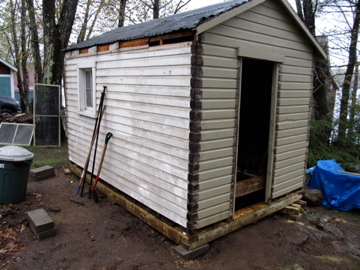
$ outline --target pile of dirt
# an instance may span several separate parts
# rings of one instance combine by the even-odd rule
[[[68,200],[68,196],[76,192],[79,178],[73,175],[65,175],[61,168],[57,168],[55,177],[40,181],[29,179],[26,200],[16,205],[0,205],[0,269],[7,269],[150,269],[291,269],[335,269],[360,269],[360,238],[358,229],[360,224],[360,211],[338,212],[322,207],[307,206],[302,211],[302,220],[294,222],[277,213],[219,239],[211,243],[209,253],[193,261],[183,261],[174,251],[174,243],[117,205],[111,205],[104,196],[100,196],[100,202],[96,203],[84,195],[84,205],[76,204]],[[56,232],[55,236],[39,241],[30,228],[25,212],[44,208],[54,221]]]

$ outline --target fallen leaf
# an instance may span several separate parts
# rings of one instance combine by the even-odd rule
[[[20,229],[20,233],[21,233],[27,229],[27,227],[23,224],[22,224]]]

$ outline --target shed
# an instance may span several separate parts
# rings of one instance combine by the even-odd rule
[[[18,71],[15,67],[8,63],[4,60],[0,58],[0,95],[14,98],[15,97],[14,90],[14,74]]]
[[[177,243],[191,250],[283,208],[300,199],[304,183],[308,147],[312,84],[312,69],[314,57],[326,58],[325,53],[297,16],[286,0],[235,0],[181,13],[149,22],[116,29],[67,48],[65,67],[69,156],[72,170],[79,174],[86,158],[92,135],[96,112],[103,86],[108,88],[105,99],[106,111],[102,121],[99,146],[103,144],[106,132],[113,132],[113,137],[109,144],[101,173],[102,189],[110,198]],[[109,192],[112,187],[119,191],[114,195]]]

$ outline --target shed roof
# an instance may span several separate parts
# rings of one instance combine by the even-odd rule
[[[196,30],[200,33],[213,26],[222,22],[230,17],[235,16],[254,6],[266,1],[266,0],[232,0],[213,5],[180,13],[166,17],[139,24],[121,27],[115,29],[77,44],[72,45],[65,49],[65,51],[71,51],[100,45],[111,44],[120,41],[125,41],[162,35],[185,30]],[[321,55],[326,59],[326,54],[318,43],[298,17],[286,0],[280,0],[290,14],[304,31],[309,40],[310,40]],[[250,3],[246,9],[245,5],[246,3]],[[200,25],[203,25],[202,29],[198,29]],[[243,9],[240,7],[244,5]]]
[[[117,28],[100,35],[74,45],[72,45],[66,49],[68,51],[78,49],[86,48],[98,45],[110,44],[119,41],[133,40],[136,39],[156,36],[171,33],[177,31],[194,29],[200,24],[208,20],[243,4],[249,1],[245,0],[236,0],[234,1],[226,2],[205,7],[180,13],[170,16],[143,23]]]
[[[6,66],[12,70],[12,71],[17,72],[17,68],[16,68],[10,64],[6,62],[6,61],[1,58],[0,59],[0,63],[4,64]]]

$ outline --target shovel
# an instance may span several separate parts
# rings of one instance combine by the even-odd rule
[[[113,134],[109,132],[108,132],[105,139],[105,143],[100,161],[97,174],[94,182],[93,185],[90,186],[89,190],[90,198],[91,196],[93,197],[95,202],[98,203],[99,200],[97,192],[95,188],[97,183],[98,182],[104,159],[108,143]]]

